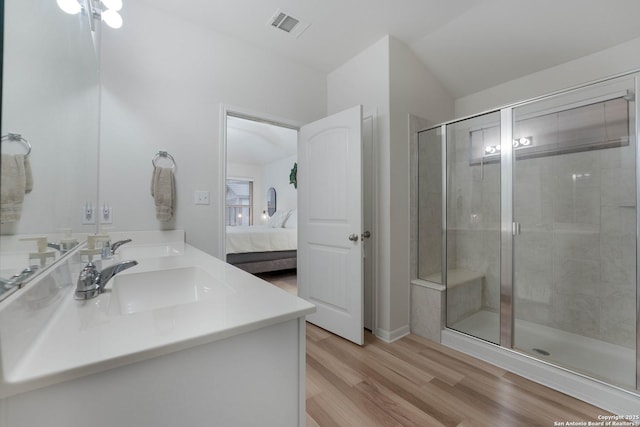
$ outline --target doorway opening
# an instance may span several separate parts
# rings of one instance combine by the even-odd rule
[[[248,113],[222,106],[221,113],[221,148],[220,181],[225,187],[220,200],[220,213],[225,229],[219,234],[226,237],[219,243],[220,253],[226,261],[291,293],[302,295],[298,290],[309,284],[298,275],[298,267],[303,260],[298,245],[305,227],[298,228],[298,198],[304,196],[304,189],[298,190],[297,179],[299,131],[309,126],[270,118],[263,114]],[[363,281],[351,280],[351,276],[343,274],[345,281],[362,287],[362,314],[359,327],[375,331],[375,287],[376,278],[375,269],[377,231],[375,225],[376,196],[375,153],[375,110],[361,115],[362,147],[362,175],[358,179],[363,181],[362,203],[363,229],[350,231],[360,239],[365,250],[362,257]],[[282,235],[291,242],[291,234],[297,235],[289,248],[260,246],[255,246],[255,240],[247,248],[237,248],[232,240],[252,240],[249,234],[259,228]],[[273,134],[284,134],[291,135],[295,149],[279,157],[275,155],[281,141]],[[227,185],[227,180],[250,182],[250,191],[231,191]],[[322,168],[330,178],[335,165],[331,163]],[[313,197],[318,197],[329,188],[320,184]],[[255,148],[247,142],[251,138],[262,143],[262,147]],[[239,204],[233,209],[228,209],[227,194],[233,202]],[[240,215],[244,218],[228,218],[230,214]],[[275,170],[273,174],[263,172],[269,168]],[[269,162],[264,161],[268,156],[272,156]],[[261,163],[263,171],[256,168]],[[251,156],[254,160],[246,160],[247,156]],[[341,275],[337,269],[333,275]],[[312,265],[319,262],[311,261]]]
[[[297,266],[297,189],[289,177],[297,162],[297,145],[298,131],[296,127],[229,111],[225,113],[225,135],[226,141],[224,190],[225,257],[226,261],[254,275],[283,273],[295,277]]]

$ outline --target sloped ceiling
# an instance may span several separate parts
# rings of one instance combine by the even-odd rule
[[[297,151],[297,131],[290,129],[235,117],[227,117],[227,161],[231,163],[255,165],[264,165],[295,155]]]
[[[456,99],[486,88],[608,48],[640,36],[640,1],[636,0],[320,0],[145,0],[150,7],[157,7],[214,30],[248,42],[325,73],[330,72],[387,34],[394,36],[407,44]],[[310,24],[309,28],[297,39],[268,25],[269,20],[278,9]]]

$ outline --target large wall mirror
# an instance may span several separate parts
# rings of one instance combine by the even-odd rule
[[[1,182],[3,218],[0,222],[0,255],[2,259],[0,277],[7,278],[30,265],[39,264],[43,267],[60,258],[60,252],[52,247],[63,239],[82,241],[82,236],[96,231],[96,215],[87,219],[85,208],[97,206],[98,182],[99,96],[98,58],[87,12],[71,15],[62,11],[54,0],[4,0],[2,82],[2,121],[1,125],[3,174]],[[23,184],[20,168],[5,167],[5,164],[19,164],[20,156],[26,153],[26,140],[31,147],[27,168],[31,170],[33,188],[20,201]],[[23,239],[45,235],[52,246],[45,246],[45,251],[54,253],[51,257],[45,257],[45,262],[30,257],[30,253],[37,252],[36,242]],[[22,141],[8,136],[9,134],[20,135]]]

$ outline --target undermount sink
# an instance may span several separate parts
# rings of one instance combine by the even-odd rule
[[[162,244],[158,245],[147,245],[123,246],[118,249],[118,253],[120,254],[122,259],[140,259],[182,255],[184,252],[184,248],[173,244]]]
[[[112,279],[111,292],[111,302],[109,311],[113,314],[130,314],[148,311],[168,307],[197,302],[227,295],[235,291],[198,266],[189,267],[159,270],[139,273],[124,274],[116,276]]]

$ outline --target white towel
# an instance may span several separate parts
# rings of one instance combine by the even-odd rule
[[[25,180],[25,193],[27,194],[31,192],[33,188],[33,182],[32,171],[28,155],[24,157]]]
[[[156,209],[156,218],[161,221],[168,221],[172,219],[173,213],[174,193],[175,189],[173,169],[172,168],[154,167],[151,188],[151,195],[154,197]]]
[[[27,191],[27,177],[25,171],[25,156],[20,154],[19,155],[1,154],[1,168],[0,175],[1,180],[0,191],[0,222],[14,222],[20,220],[24,196]],[[29,186],[33,185],[31,177]],[[29,175],[30,173],[30,165],[29,167]]]

